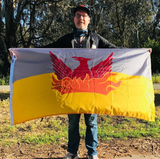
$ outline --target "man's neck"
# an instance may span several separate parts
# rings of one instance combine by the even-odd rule
[[[75,36],[81,36],[79,37],[84,36],[88,33],[88,29],[84,30],[80,30],[76,28],[75,27],[74,32]]]

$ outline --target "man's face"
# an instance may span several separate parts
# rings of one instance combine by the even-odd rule
[[[74,22],[77,29],[82,30],[86,30],[88,27],[89,21],[90,23],[90,18],[87,13],[88,12],[86,12],[82,10],[78,10],[75,14],[74,18]]]

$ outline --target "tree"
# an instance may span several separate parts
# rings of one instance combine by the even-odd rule
[[[2,20],[3,15],[2,2],[1,0],[0,1],[0,73],[1,71],[3,75],[6,76],[7,76],[7,72],[9,71],[8,68],[9,70],[9,65],[8,54],[7,47],[6,45],[7,41],[6,37],[4,33],[4,24]]]
[[[5,37],[7,37],[6,41],[4,42],[8,51],[8,49],[12,47],[34,47],[39,45],[43,45],[55,40],[67,31],[67,26],[64,30],[65,23],[71,24],[69,19],[71,14],[72,13],[67,11],[68,7],[70,7],[70,5],[71,1],[67,1],[63,2],[62,0],[21,0],[18,1],[16,0],[3,0],[5,15]],[[7,76],[6,75],[9,71],[9,62],[8,60],[9,52],[7,51],[7,53],[2,53],[4,58],[2,58],[2,60],[4,64],[3,69],[5,68],[6,72],[5,74],[3,71],[3,75]],[[67,10],[66,14],[64,14],[63,10]],[[1,20],[2,22],[2,17]]]
[[[128,47],[134,48],[143,47],[145,42],[147,42],[148,38],[153,39],[159,40],[160,37],[159,26],[160,19],[159,0],[98,0],[100,1],[92,0],[83,0],[81,3],[77,0],[12,0],[0,0],[1,4],[2,4],[0,12],[0,23],[5,25],[0,25],[1,35],[0,33],[1,45],[7,50],[12,47],[36,47],[45,45],[56,40],[60,37],[69,32],[71,32],[74,25],[73,20],[73,11],[74,7],[80,3],[87,4],[91,10],[91,22],[90,27],[94,32],[98,33],[110,41],[118,46]],[[9,72],[9,59],[8,61],[9,52],[1,51],[0,55],[1,57],[1,66],[3,71],[3,75],[8,74],[4,72]]]
[[[146,0],[145,1],[143,0],[114,0],[116,1],[112,1],[112,6],[110,9],[109,17],[110,17],[109,21],[111,22],[110,26],[112,29],[113,34],[112,35],[116,42],[116,38],[119,42],[119,45],[126,47],[140,47],[141,40],[140,37],[140,32],[144,32],[146,30],[142,30],[140,29],[143,23],[144,24],[152,15],[150,9],[151,8],[151,4]]]
[[[152,24],[153,28],[152,31],[153,29],[153,34],[151,38],[157,40],[159,40],[160,33],[159,29],[160,25],[159,22],[160,24],[160,4],[159,0],[151,0],[152,8],[153,12],[154,10],[155,15],[153,19],[153,23]]]

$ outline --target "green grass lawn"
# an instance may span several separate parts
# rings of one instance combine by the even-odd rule
[[[0,97],[0,136],[0,146],[10,145],[16,143],[37,144],[41,145],[46,144],[58,144],[67,143],[68,137],[68,120],[67,115],[63,115],[47,117],[43,118],[43,120],[39,119],[34,120],[19,124],[11,127],[9,109],[9,93],[0,92]],[[120,138],[126,140],[130,138],[139,138],[143,137],[150,138],[160,138],[160,90],[155,90],[155,97],[156,117],[155,122],[150,122],[143,120],[133,118],[125,117],[121,117],[102,115],[98,115],[98,134],[99,140],[104,140],[102,141],[110,140],[114,138]],[[82,140],[85,136],[85,130],[86,128],[82,114],[80,124],[80,133]]]

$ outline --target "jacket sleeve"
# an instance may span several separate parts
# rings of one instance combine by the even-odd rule
[[[43,46],[40,47],[42,48],[63,48],[63,45],[65,40],[65,36],[64,36],[60,38],[56,41],[47,45]]]
[[[117,46],[111,43],[107,40],[98,34],[97,34],[99,42],[98,47],[99,48],[119,48]]]

